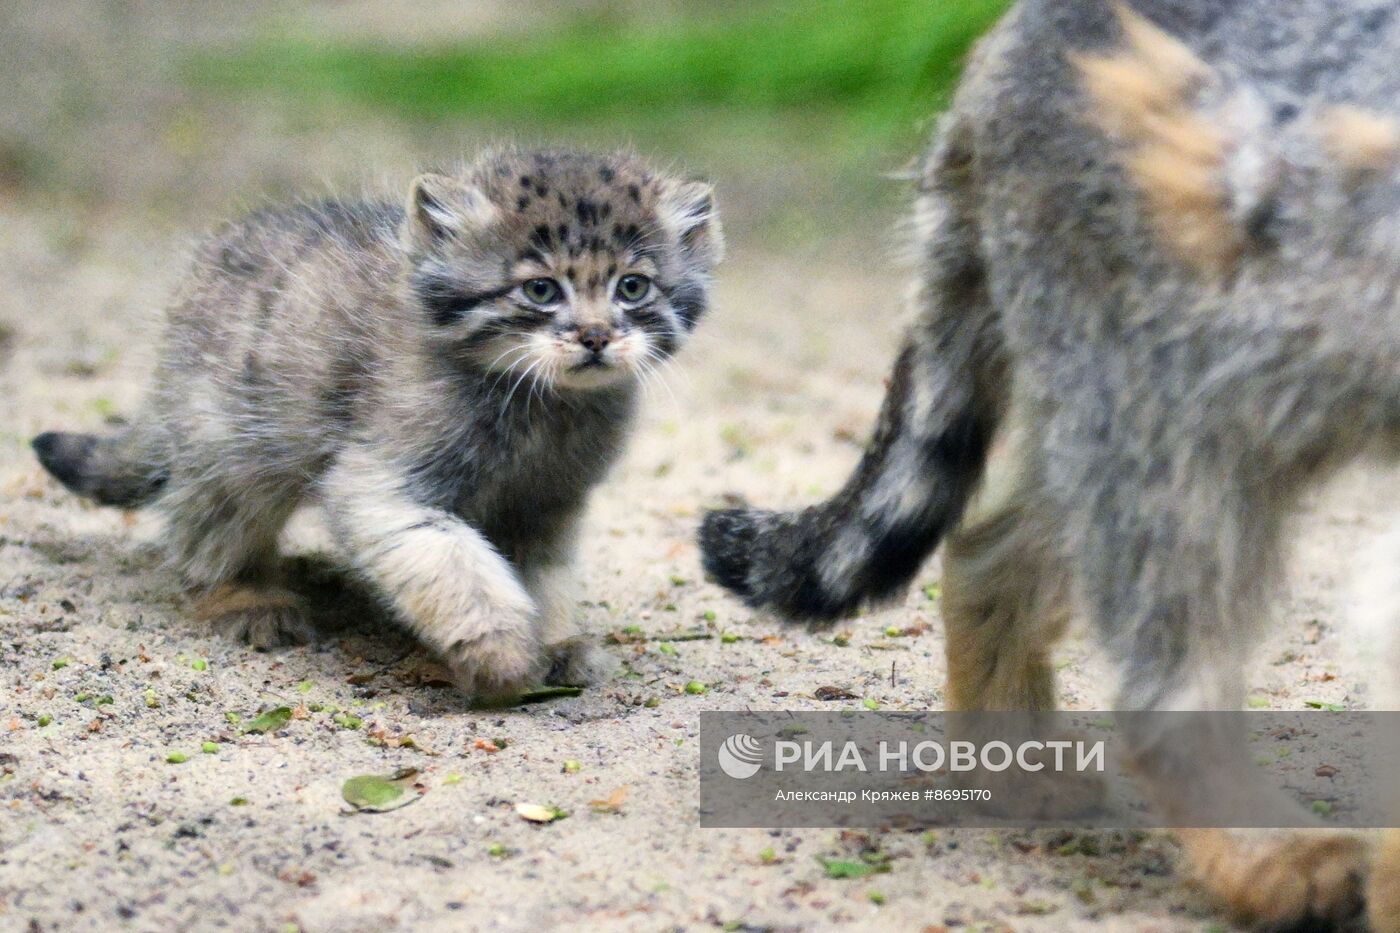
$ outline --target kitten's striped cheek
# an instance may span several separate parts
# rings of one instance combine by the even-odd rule
[[[657,312],[650,318],[642,329],[646,342],[646,350],[663,357],[671,356],[679,347],[688,331],[683,322],[673,309],[667,308]]]
[[[461,329],[469,331],[494,314],[493,304],[509,292],[509,288],[472,289],[436,274],[430,269],[422,269],[413,277],[411,288],[429,322],[437,329]]]
[[[685,279],[666,292],[670,305],[686,331],[693,330],[708,308],[708,291],[702,283],[693,279]]]

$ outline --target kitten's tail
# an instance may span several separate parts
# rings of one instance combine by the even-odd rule
[[[137,427],[129,427],[114,435],[103,437],[87,433],[45,432],[32,439],[31,445],[43,467],[69,490],[103,505],[134,509],[152,500],[165,484],[168,474],[157,444]]]
[[[922,312],[896,362],[876,432],[856,471],[837,494],[825,503],[786,513],[747,509],[715,511],[705,515],[699,537],[706,572],[755,608],[769,609],[794,620],[831,620],[898,594],[947,532],[957,524],[979,481],[1003,407],[1005,361],[999,322],[987,297],[971,190],[969,149],[954,116],[945,125],[923,174],[917,215],[923,276],[918,300]]]

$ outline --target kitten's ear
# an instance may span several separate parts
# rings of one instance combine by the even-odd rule
[[[410,246],[428,248],[445,240],[489,225],[497,219],[497,210],[485,193],[475,186],[460,179],[438,174],[423,174],[411,183],[406,208],[405,234]]]
[[[663,189],[657,207],[659,219],[676,237],[682,247],[702,265],[708,268],[718,264],[724,257],[724,240],[721,224],[715,207],[713,186],[703,181],[668,182]]]

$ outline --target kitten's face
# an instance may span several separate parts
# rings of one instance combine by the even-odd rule
[[[596,157],[564,152],[510,152],[485,157],[462,179],[431,175],[416,179],[409,201],[404,233],[414,266],[409,285],[433,331],[464,364],[503,376],[507,387],[526,381],[564,389],[588,389],[636,378],[676,351],[705,309],[710,272],[722,254],[722,239],[709,185],[657,177],[629,156]]]

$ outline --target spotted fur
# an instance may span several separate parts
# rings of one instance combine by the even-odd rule
[[[578,520],[588,493],[618,456],[631,419],[639,380],[678,349],[705,313],[711,273],[722,254],[722,236],[709,185],[659,176],[632,156],[506,149],[488,153],[460,171],[416,178],[405,200],[326,201],[262,211],[223,227],[201,244],[170,309],[164,344],[147,404],[129,430],[113,438],[47,433],[33,443],[43,465],[71,490],[107,505],[153,505],[168,515],[170,555],[190,584],[211,591],[202,612],[238,616],[223,627],[267,641],[304,632],[275,579],[276,537],[298,503],[319,500],[350,562],[412,631],[449,661],[464,689],[478,696],[511,691],[554,669],[560,676],[585,677],[598,666],[576,627],[568,580]],[[541,304],[524,292],[528,282],[550,281],[558,299]],[[645,276],[650,287],[624,301],[619,282],[626,276]]]

